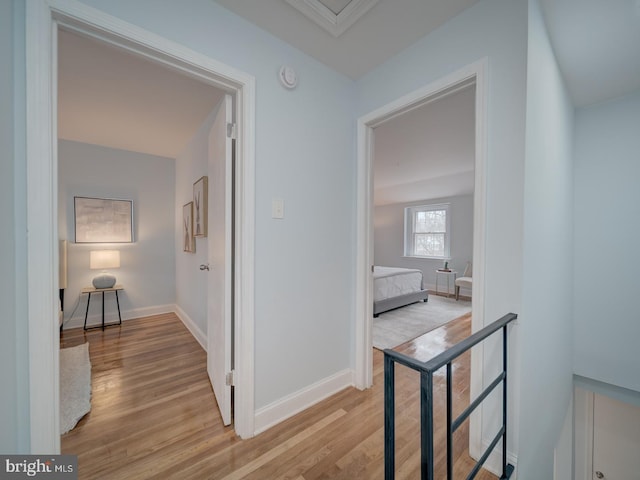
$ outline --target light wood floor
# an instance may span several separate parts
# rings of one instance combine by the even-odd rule
[[[124,322],[123,326],[85,332],[81,329],[64,331],[60,347],[68,347],[89,341],[92,366],[92,410],[73,430],[62,437],[62,453],[79,455],[79,479],[210,479],[311,480],[332,478],[349,479],[383,479],[383,354],[374,349],[374,387],[365,391],[347,389],[252,439],[240,440],[231,428],[222,426],[206,371],[206,354],[174,314],[168,314]],[[396,421],[396,479],[419,478],[419,381],[417,373],[403,367],[396,367],[397,416]],[[470,316],[464,316],[397,349],[423,360],[445,349],[470,333]],[[446,478],[445,461],[443,375],[437,375],[435,383],[436,453],[436,479]],[[454,413],[459,413],[469,402],[469,357],[464,355],[454,366]],[[473,463],[466,453],[468,433],[466,422],[455,435],[455,478],[465,478]],[[483,480],[498,478],[484,471],[475,478]]]

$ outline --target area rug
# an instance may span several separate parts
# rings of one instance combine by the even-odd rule
[[[419,302],[380,314],[378,318],[373,318],[373,347],[380,349],[393,348],[426,333],[455,319],[471,311],[471,301],[457,301],[453,298],[448,298],[434,295],[430,295],[427,302]]]
[[[91,410],[91,366],[89,354],[89,343],[84,344],[60,350],[60,421],[61,435],[73,429],[79,420]]]

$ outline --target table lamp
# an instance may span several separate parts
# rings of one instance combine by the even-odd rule
[[[94,277],[92,281],[93,285],[96,289],[102,289],[111,288],[115,285],[116,279],[114,275],[107,272],[106,269],[119,268],[120,266],[120,255],[118,250],[102,250],[100,251],[90,251],[90,269],[102,269],[103,271],[98,275]]]

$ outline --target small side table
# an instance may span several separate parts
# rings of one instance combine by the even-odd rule
[[[445,275],[447,280],[447,299],[452,295],[450,291],[450,280],[453,276],[453,285],[455,290],[455,281],[457,277],[457,271],[452,270],[448,270],[436,269],[436,296],[439,293],[438,288],[438,279],[439,275]]]
[[[116,299],[118,312],[119,322],[106,325],[107,326],[117,325],[121,325],[122,321],[119,303],[118,291],[124,290],[124,287],[121,285],[115,285],[114,287],[101,289],[97,289],[94,287],[86,287],[81,290],[81,294],[88,294],[87,305],[85,313],[84,326],[84,330],[87,330],[91,328],[100,328],[98,327],[93,327],[87,328],[87,319],[90,302],[92,294],[98,293],[102,293],[102,323],[101,326],[103,331],[105,327],[105,315],[104,308],[105,299],[104,294],[107,292],[114,292]]]

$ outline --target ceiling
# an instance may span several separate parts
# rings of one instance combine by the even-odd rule
[[[344,33],[335,37],[295,8],[290,3],[322,3],[336,12],[351,0],[214,0],[220,4],[334,69],[356,80],[479,0],[379,0]],[[579,107],[631,92],[640,87],[640,0],[541,0],[553,46],[575,105]]]
[[[316,0],[320,3],[329,9],[330,11],[336,15],[339,15],[349,4],[356,3],[351,0]]]
[[[399,116],[375,128],[374,133],[374,199],[375,205],[421,201],[452,196],[472,194],[474,189],[475,143],[475,86],[471,85]]]
[[[165,67],[100,42],[65,31],[60,31],[58,38],[59,45],[58,60],[58,138],[172,158],[176,158],[182,151],[206,118],[222,98],[223,92],[211,86]]]
[[[318,25],[336,37],[341,35],[376,4],[380,0],[284,0],[289,4],[298,10]]]
[[[443,24],[459,13],[479,0],[380,0],[376,3],[346,31],[337,37],[326,30],[288,3],[291,0],[214,0],[223,6],[306,53],[333,69],[353,79],[357,79]],[[339,10],[341,3],[353,3],[342,0],[323,0],[324,5],[337,4],[334,10]],[[307,3],[313,0],[300,0]]]
[[[549,33],[559,65],[575,105],[580,107],[629,93],[640,88],[640,0],[541,0]]]
[[[211,86],[134,55],[73,33],[61,31],[59,37],[59,138],[173,158],[177,157],[224,94]],[[288,2],[321,2],[336,17],[349,9],[350,0],[215,0],[220,4],[239,14],[338,71],[353,78],[358,78],[479,0],[356,0],[371,2],[366,12],[351,26],[338,37],[318,25]],[[640,0],[541,0],[553,46],[575,104],[582,106],[640,89]],[[411,170],[404,184],[430,181],[431,190],[440,191],[447,183],[442,179],[460,175],[462,189],[468,189],[469,168],[463,168],[451,159],[461,155],[444,155],[451,162],[450,171],[443,171],[440,159],[429,175]],[[398,159],[390,155],[396,166],[395,173],[390,166],[382,170],[389,180],[376,183],[381,192],[401,191],[399,175],[410,170],[405,167],[423,165],[414,148],[398,166]],[[399,144],[388,149],[398,152]],[[429,108],[436,108],[439,102],[434,102]],[[385,135],[383,127],[376,134]]]

